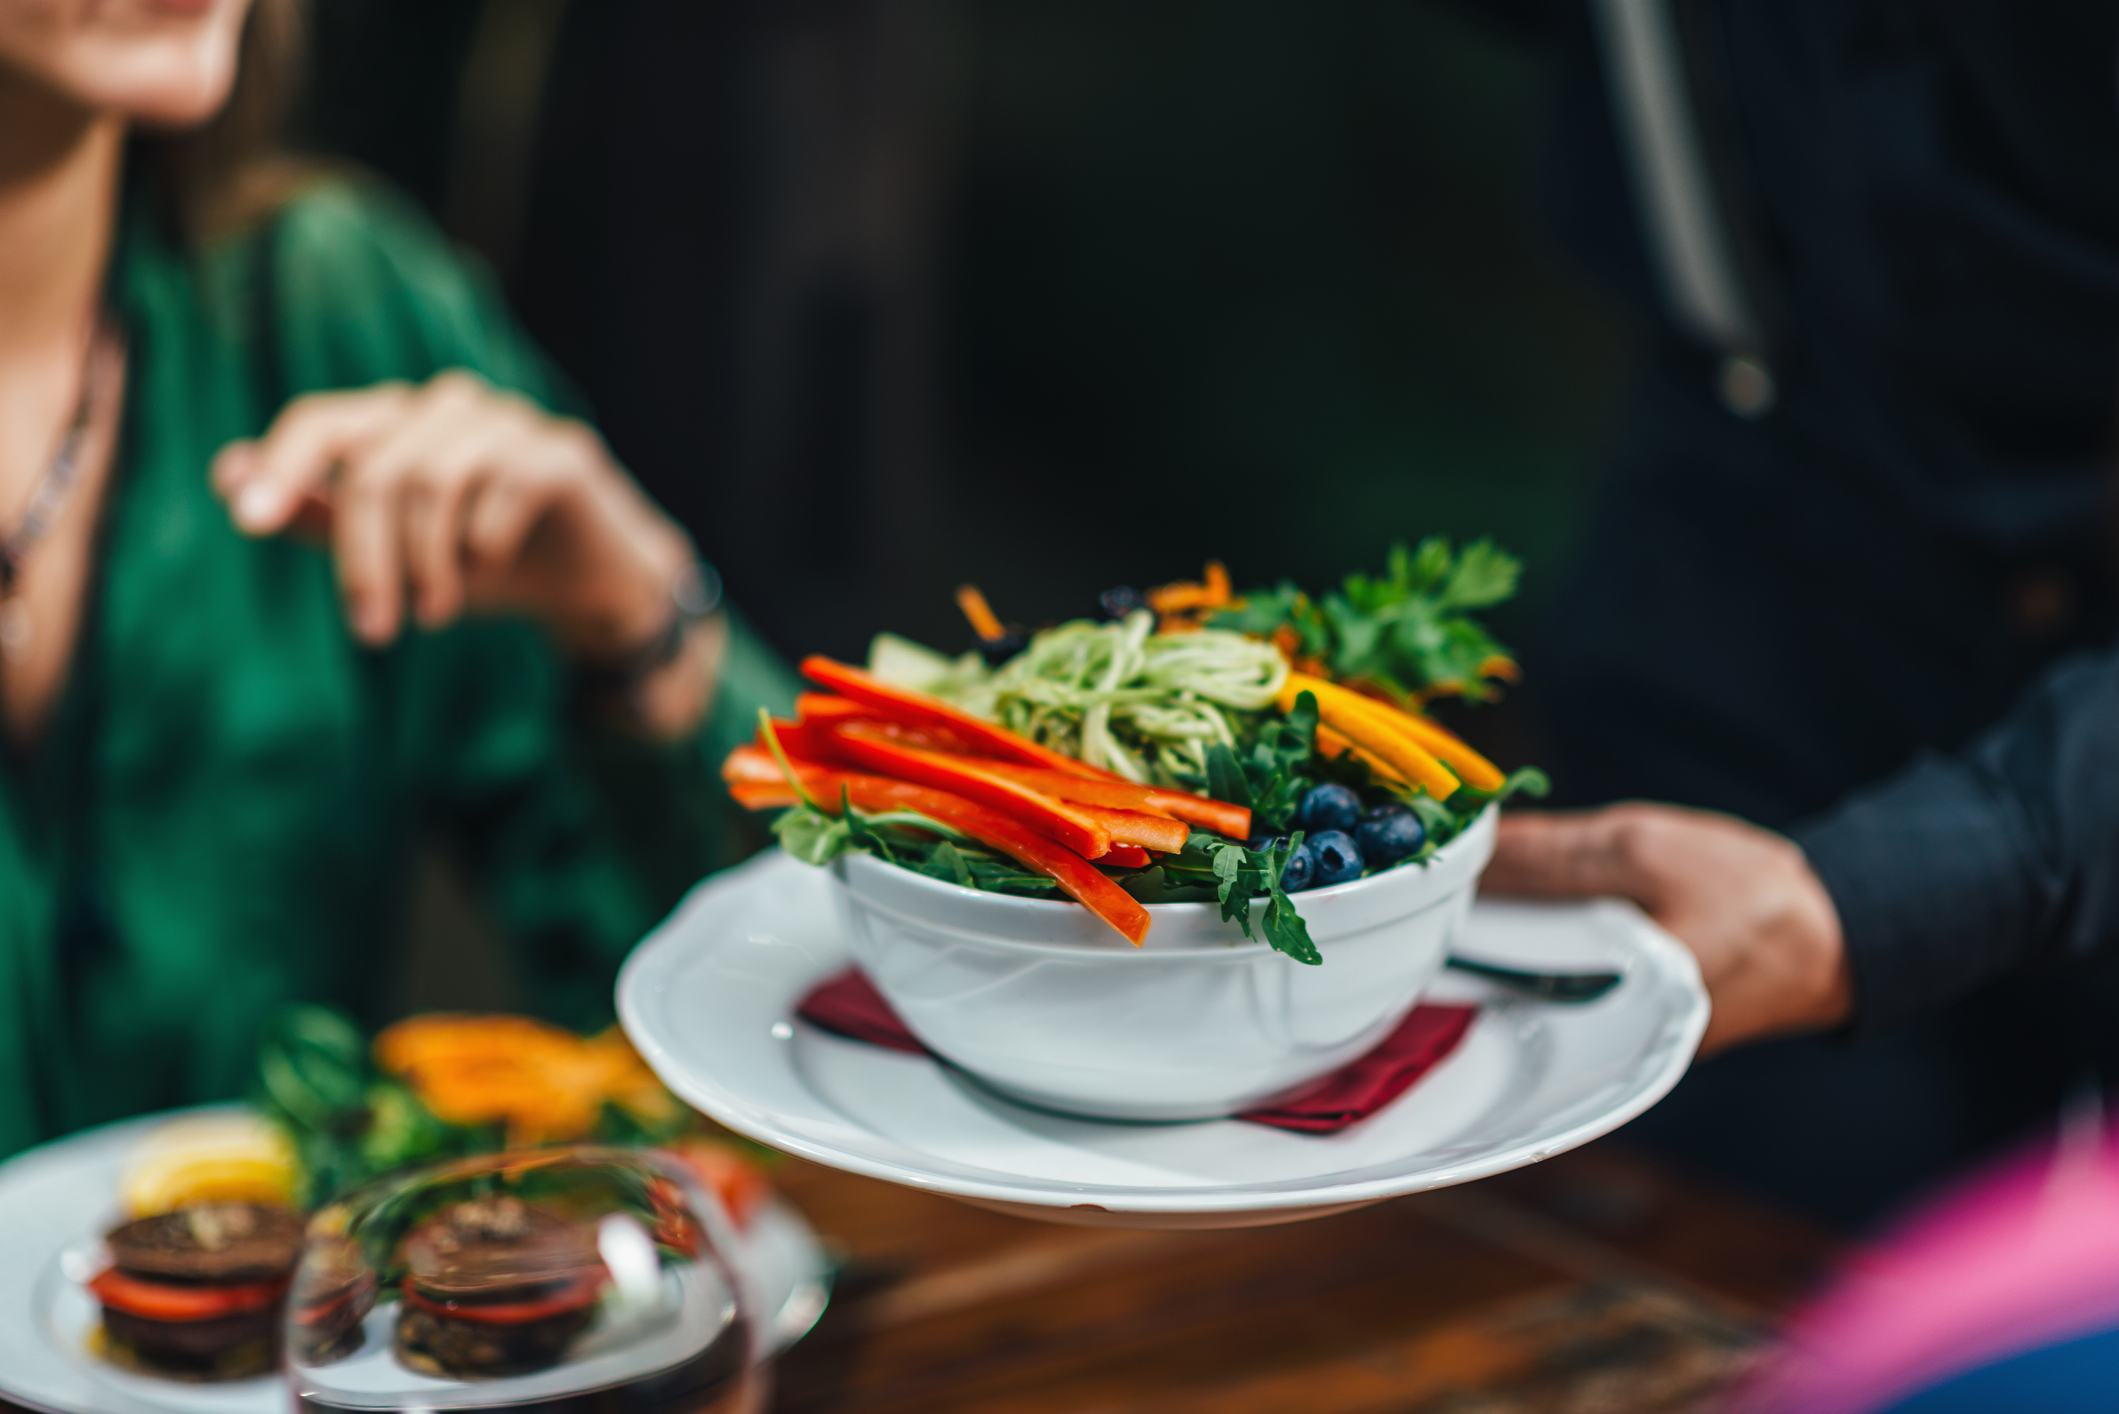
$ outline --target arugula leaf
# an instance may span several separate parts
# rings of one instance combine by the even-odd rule
[[[1222,743],[1216,743],[1208,749],[1206,758],[1208,794],[1216,799],[1247,808],[1253,808],[1253,798],[1245,772],[1228,746]]]
[[[771,823],[770,829],[786,853],[802,862],[820,866],[828,863],[846,850],[852,827],[846,819],[832,817],[806,804],[800,804],[787,810]]]
[[[937,845],[932,856],[934,861],[946,867],[954,877],[956,882],[965,887],[976,887],[971,870],[962,853],[950,841],[944,841]]]
[[[1273,948],[1304,964],[1321,965],[1322,958],[1308,934],[1306,926],[1282,886],[1285,870],[1295,851],[1301,848],[1304,836],[1299,830],[1282,847],[1262,852],[1264,863],[1263,880],[1268,896],[1268,902],[1261,921],[1266,940]]]
[[[1323,958],[1306,931],[1306,924],[1276,881],[1272,888],[1270,900],[1264,912],[1262,926],[1268,943],[1276,950],[1305,965],[1321,965]]]
[[[1187,877],[1159,863],[1147,869],[1120,876],[1116,882],[1142,904],[1181,902],[1216,902],[1216,890],[1196,883],[1184,882]]]
[[[1218,747],[1209,752],[1210,775],[1216,750],[1226,753],[1240,770],[1245,796],[1233,803],[1245,804],[1253,811],[1253,833],[1277,833],[1287,828],[1303,795],[1315,783],[1313,769],[1318,711],[1313,694],[1303,692],[1286,718],[1265,717],[1255,726],[1248,749],[1240,756]],[[1208,793],[1222,799],[1233,799],[1214,787],[1210,778]]]
[[[1217,897],[1223,921],[1237,920],[1242,923],[1246,938],[1250,936],[1248,924],[1249,893],[1236,895],[1247,853],[1241,844],[1217,840],[1213,847],[1213,872],[1217,880]]]

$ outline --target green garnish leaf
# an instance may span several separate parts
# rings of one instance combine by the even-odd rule
[[[805,863],[820,866],[827,864],[847,849],[853,828],[847,819],[830,816],[810,805],[800,804],[785,811],[769,826],[782,849],[791,856]]]
[[[1273,948],[1300,963],[1319,966],[1323,959],[1307,932],[1306,925],[1287,895],[1275,884],[1261,922],[1266,939]]]
[[[1481,608],[1504,602],[1515,594],[1522,562],[1502,551],[1489,539],[1482,538],[1465,547],[1459,555],[1440,596],[1441,603],[1450,608]]]
[[[1245,772],[1239,764],[1233,751],[1226,744],[1216,743],[1208,750],[1206,760],[1208,794],[1215,799],[1248,808],[1253,808],[1253,798]]]
[[[1508,651],[1466,612],[1502,603],[1517,591],[1521,562],[1484,538],[1455,551],[1446,537],[1428,537],[1412,550],[1401,543],[1390,548],[1385,575],[1348,574],[1338,590],[1313,601],[1289,584],[1244,594],[1242,607],[1215,616],[1212,625],[1265,636],[1293,629],[1303,655],[1322,659],[1336,679],[1368,681],[1402,697],[1439,688],[1481,701],[1492,694],[1481,673],[1496,659],[1507,659]]]
[[[1495,795],[1494,799],[1506,799],[1518,793],[1536,799],[1543,799],[1549,794],[1551,787],[1549,777],[1536,766],[1526,766],[1511,772]]]
[[[957,883],[965,887],[976,887],[970,867],[963,855],[953,843],[945,840],[937,845],[932,856],[935,862],[947,868]]]

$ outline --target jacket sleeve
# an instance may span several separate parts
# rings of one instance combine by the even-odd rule
[[[1854,974],[1858,1034],[1873,1034],[1923,1011],[1937,1008],[2014,969],[2119,949],[2119,649],[2070,660],[2043,678],[2004,721],[1957,755],[1926,754],[1893,779],[1849,798],[1795,834],[1838,907]]]

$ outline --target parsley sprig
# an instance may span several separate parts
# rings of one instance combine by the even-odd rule
[[[1483,537],[1456,551],[1447,537],[1424,538],[1414,550],[1401,543],[1391,546],[1385,575],[1348,574],[1339,589],[1314,599],[1288,580],[1271,589],[1245,593],[1239,606],[1215,615],[1212,626],[1268,637],[1289,630],[1299,656],[1321,660],[1335,679],[1375,682],[1404,698],[1443,690],[1479,700],[1489,695],[1484,680],[1497,660],[1508,660],[1508,650],[1467,612],[1493,606],[1514,596],[1522,563]]]

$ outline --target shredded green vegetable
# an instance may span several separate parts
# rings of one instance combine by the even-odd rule
[[[1137,782],[1164,785],[1189,784],[1206,778],[1208,751],[1217,743],[1235,750],[1246,733],[1232,713],[1258,713],[1271,707],[1286,678],[1287,666],[1274,646],[1233,632],[1213,630],[1174,634],[1155,633],[1153,616],[1143,610],[1118,623],[1071,622],[1035,635],[1025,650],[995,672],[967,673],[960,659],[921,685],[1036,741]]]

